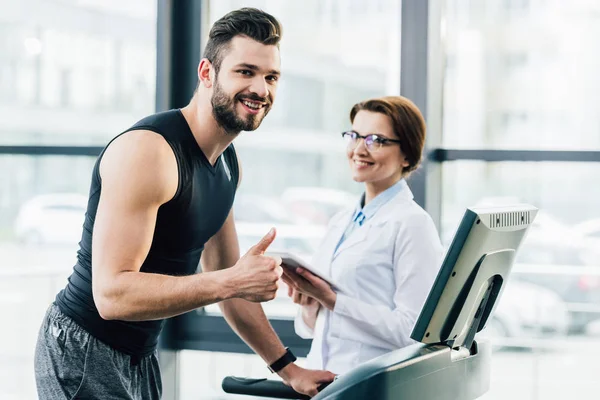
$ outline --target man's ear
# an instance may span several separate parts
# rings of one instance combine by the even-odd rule
[[[213,84],[212,70],[213,72],[212,63],[208,59],[204,58],[200,62],[198,66],[198,77],[200,84],[206,88],[211,88]]]

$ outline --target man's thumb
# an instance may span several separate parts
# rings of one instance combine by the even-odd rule
[[[267,250],[270,245],[274,240],[276,236],[276,232],[275,228],[271,228],[271,230],[254,246],[250,249],[249,253],[253,254],[254,255],[261,255]]]

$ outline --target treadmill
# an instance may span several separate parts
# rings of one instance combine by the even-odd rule
[[[333,382],[322,388],[313,399],[318,400],[390,399],[407,400],[469,400],[479,398],[490,389],[491,346],[488,341],[476,339],[476,333],[483,329],[494,310],[511,270],[516,253],[538,210],[529,204],[500,207],[468,208],[464,214],[411,335],[417,343],[373,359],[336,378]],[[224,392],[274,398],[305,399],[310,397],[298,393],[280,381],[229,376],[222,381]]]

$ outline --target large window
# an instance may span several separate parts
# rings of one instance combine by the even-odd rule
[[[598,356],[600,309],[600,212],[597,206],[600,200],[600,191],[595,183],[600,169],[600,153],[589,152],[600,149],[599,77],[600,49],[596,43],[600,30],[598,23],[598,6],[595,2],[535,1],[486,1],[448,0],[445,5],[443,43],[446,51],[443,90],[443,146],[456,154],[441,166],[441,234],[445,244],[449,241],[466,206],[526,202],[539,207],[540,211],[520,250],[506,291],[488,328],[488,335],[494,336],[495,348],[492,369],[492,388],[485,399],[554,399],[570,397],[592,398],[597,395],[595,378],[587,372]]]
[[[244,170],[244,179],[234,205],[241,248],[244,253],[274,224],[280,230],[275,246],[310,258],[331,215],[356,201],[362,187],[351,180],[339,132],[348,128],[350,106],[365,98],[401,92],[419,100],[441,99],[439,111],[432,100],[428,103],[430,165],[414,176],[427,184],[427,203],[440,210],[439,216],[431,209],[447,246],[466,206],[528,202],[541,209],[521,249],[509,283],[485,334],[494,339],[491,391],[483,398],[490,400],[511,398],[524,400],[596,397],[596,362],[600,353],[600,288],[600,187],[596,184],[600,159],[600,86],[599,7],[594,1],[506,0],[454,0],[404,3],[429,5],[431,40],[442,51],[443,67],[410,62],[426,52],[419,36],[402,24],[402,0],[218,0],[202,2],[202,32],[204,39],[211,23],[232,9],[252,5],[272,13],[283,23],[282,78],[275,107],[258,131],[243,133],[235,142]],[[157,71],[157,0],[0,0],[0,255],[0,309],[7,329],[0,329],[0,399],[34,399],[33,352],[43,313],[70,274],[75,258],[95,155],[112,137],[155,110]],[[223,320],[216,305],[187,314],[179,323],[180,346],[196,350],[181,351],[179,391],[181,399],[223,397],[219,384],[224,375],[271,376],[261,359],[248,351]],[[285,342],[306,349],[307,342],[296,338],[290,319],[297,311],[284,291],[263,307]],[[425,71],[443,73],[442,85],[425,87]],[[400,39],[415,47],[405,54]]]
[[[598,3],[591,1],[523,1],[493,0],[482,2],[466,0],[447,0],[446,5],[444,44],[447,50],[444,89],[444,145],[453,148],[488,148],[549,150],[600,150],[600,114],[597,107],[600,102],[600,52],[597,45],[600,29],[598,22]],[[502,19],[499,15],[510,15],[516,18]]]
[[[93,0],[77,1],[55,0],[36,1],[32,0],[12,1],[0,0],[0,149],[0,299],[3,321],[0,331],[0,399],[37,399],[33,371],[33,356],[37,335],[45,310],[65,283],[75,262],[76,245],[80,237],[92,170],[98,148],[73,146],[100,146],[142,117],[154,111],[156,72],[156,0],[119,1]],[[40,146],[62,146],[55,155],[35,156],[43,150]]]

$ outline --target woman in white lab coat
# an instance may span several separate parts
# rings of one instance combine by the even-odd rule
[[[418,108],[408,99],[398,96],[390,96],[357,103],[350,112],[351,129],[341,135],[347,144],[347,156],[352,177],[355,181],[364,183],[364,193],[356,203],[331,219],[326,236],[313,259],[313,266],[329,275],[349,292],[334,292],[327,283],[305,270],[299,270],[299,275],[286,271],[283,277],[289,288],[288,295],[301,306],[294,325],[299,336],[313,339],[307,362],[307,368],[325,369],[340,375],[364,362],[388,352],[415,343],[409,338],[413,327],[441,265],[443,253],[438,234],[430,217],[414,200],[405,178],[418,167],[425,141],[425,122]]]

